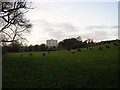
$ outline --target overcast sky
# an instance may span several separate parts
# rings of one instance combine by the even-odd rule
[[[26,17],[30,20],[33,25],[30,35],[28,33],[26,37],[29,42],[29,44],[34,44],[32,45],[46,43],[46,40],[51,39],[55,39],[59,41],[60,41],[67,38],[76,38],[77,36],[81,36],[83,41],[86,39],[90,38],[94,40],[95,41],[108,40],[117,39],[118,37],[118,2],[115,0],[109,0],[112,2],[107,2],[108,0],[107,0],[103,2],[101,1],[103,0],[96,0],[101,2],[95,2],[95,0],[90,1],[92,2],[87,2],[88,0],[85,2],[81,2],[77,0],[72,0],[68,1],[68,0],[63,1],[57,0],[59,1],[51,0],[49,2],[45,0],[44,2],[40,0],[33,0],[33,5],[34,9],[30,10],[27,14],[26,12]]]

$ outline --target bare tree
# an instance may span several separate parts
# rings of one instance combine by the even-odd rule
[[[29,8],[30,10],[31,4],[31,3],[24,0],[10,0],[12,1],[2,2],[0,0],[0,33],[1,37],[0,38],[0,42],[12,42],[16,40],[22,39],[26,39],[24,38],[23,37],[24,33],[30,32],[30,27],[31,29],[32,25],[29,20],[27,20],[24,16],[25,13],[28,12]]]

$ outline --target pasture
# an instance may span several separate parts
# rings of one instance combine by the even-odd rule
[[[43,52],[25,52],[7,53],[7,54],[3,56],[3,88],[117,88],[118,86],[118,46],[113,46],[115,45],[109,44],[110,48],[106,48],[105,45],[101,46],[103,50],[99,50],[99,46],[93,47],[92,46],[91,50],[86,48],[81,49],[81,52],[75,50],[75,53],[71,53],[71,52],[66,50],[62,51],[53,51],[49,53],[44,51],[45,55],[43,55]],[[28,54],[32,53],[32,55],[31,56]],[[20,55],[23,54],[23,56]]]

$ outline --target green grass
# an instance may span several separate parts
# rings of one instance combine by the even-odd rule
[[[24,56],[22,57],[19,55],[22,53],[9,53],[4,56],[3,65],[3,88],[117,88],[118,86],[118,65],[118,47],[116,46],[110,45],[110,49],[105,48],[105,44],[103,47],[102,45],[103,50],[99,50],[99,47],[93,47],[91,51],[84,48],[83,47],[82,52],[78,52],[77,50],[72,54],[71,52],[67,51],[54,51],[49,54],[46,51],[46,56],[42,56],[42,52],[32,52],[34,56],[29,56],[29,52],[23,52]]]

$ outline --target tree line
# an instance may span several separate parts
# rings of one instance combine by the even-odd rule
[[[22,45],[24,44],[17,42],[19,41],[15,41],[13,42],[9,43],[11,44],[4,44],[2,47],[2,52],[3,54],[9,52],[28,52],[41,51],[52,51],[58,49],[56,47],[52,47],[48,48],[45,44],[37,45],[39,44],[35,45],[31,45],[27,46],[28,45]]]
[[[44,44],[38,45],[39,44],[35,45],[31,45],[27,46],[28,45],[23,45],[23,44],[17,41],[12,42],[8,45],[3,45],[2,49],[3,47],[3,54],[7,52],[27,52],[42,51],[48,51],[63,50],[68,50],[82,48],[86,48],[99,45],[113,43],[114,42],[118,42],[116,43],[120,42],[120,40],[114,40],[106,41],[96,42],[98,43],[93,42],[93,40],[92,39],[88,39],[84,41],[79,41],[75,38],[71,38],[69,39],[65,39],[59,42],[57,47],[49,47]]]

